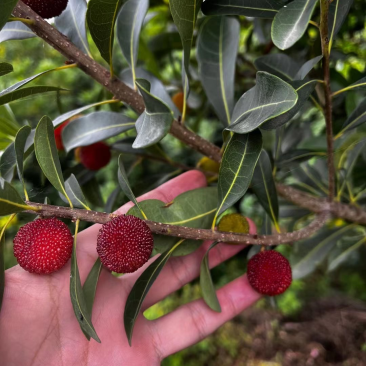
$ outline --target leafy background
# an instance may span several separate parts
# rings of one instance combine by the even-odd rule
[[[163,361],[163,365],[242,365],[262,360],[271,360],[273,365],[279,365],[290,356],[289,351],[308,357],[311,350],[324,351],[315,345],[308,351],[308,342],[303,342],[322,317],[330,318],[331,310],[324,297],[331,296],[339,307],[362,307],[355,300],[366,301],[366,270],[364,264],[366,249],[362,244],[350,257],[333,271],[328,272],[326,262],[316,267],[311,274],[295,281],[288,291],[274,300],[261,300],[255,307],[224,326],[212,336],[196,345]],[[167,1],[151,1],[147,22],[142,30],[137,66],[142,66],[163,81],[171,95],[181,90],[181,69],[182,47],[178,33],[174,29]],[[58,86],[71,91],[32,97],[12,104],[12,111],[1,109],[1,114],[12,113],[19,126],[29,123],[33,128],[44,114],[54,118],[60,114],[109,97],[103,89],[77,69],[46,74],[40,78],[40,84]],[[332,81],[334,89],[349,85],[363,77],[366,70],[366,33],[363,0],[356,0],[347,19],[334,43],[332,54]],[[256,68],[259,57],[270,54],[276,55],[270,36],[271,21],[240,17],[240,45],[236,68],[235,101],[246,90],[254,86]],[[62,65],[65,59],[38,38],[13,42],[5,42],[0,45],[0,60],[12,61],[15,72],[0,78],[0,90],[28,77]],[[203,88],[197,77],[198,64],[193,49],[189,106],[186,123],[195,131],[212,142],[220,141],[222,124],[207,101]],[[294,146],[301,148],[302,155],[325,150],[323,119],[316,107],[309,105],[306,112],[297,117],[296,127],[287,127],[282,144],[289,150]],[[112,210],[129,200],[119,191],[116,177],[118,150],[109,166],[91,177],[85,177],[83,191],[91,208]],[[124,154],[124,164],[135,194],[140,195],[179,173],[177,169],[160,163],[143,160],[131,154]],[[282,162],[298,181],[321,193],[324,188],[320,174],[325,160],[315,157],[299,165],[298,155],[284,152]],[[63,204],[61,199],[45,179],[32,155],[24,171],[31,200],[42,202],[47,197],[53,204]],[[146,312],[152,320],[191,300],[201,296],[199,282],[195,281]],[[214,283],[219,287],[245,272],[246,258],[254,251],[249,248],[212,271]],[[319,40],[317,28],[309,26],[301,40],[286,53],[296,61],[313,58],[319,55]],[[182,145],[178,140],[168,136],[159,144],[160,154],[165,151],[175,161],[194,167],[200,159],[200,155]],[[338,358],[326,361],[333,365],[353,357],[357,360],[365,360],[366,344],[359,344],[349,336],[350,341],[342,342],[342,338],[334,336],[329,347],[343,348],[334,353]],[[350,92],[335,101],[335,130],[339,131],[343,123],[365,96],[365,93]],[[266,230],[263,210],[258,203],[254,191],[250,191],[232,210],[254,218],[260,230]],[[14,265],[11,240],[20,226],[30,219],[24,215],[18,215],[7,235],[6,250],[6,269]],[[63,172],[76,173],[79,168],[71,153],[61,153]],[[129,66],[116,45],[113,62],[116,75]],[[332,254],[335,259],[347,242],[354,244],[352,233],[345,232]],[[360,182],[365,179],[366,170],[357,168],[366,163],[362,153],[354,171],[354,179]],[[296,214],[292,206],[283,206],[280,215],[284,223]],[[263,139],[266,148],[270,150],[276,137],[268,132]],[[109,140],[111,144],[133,136],[133,132],[126,132]],[[104,62],[90,38],[90,51],[98,62]],[[119,111],[125,107],[118,105],[107,105],[98,110]],[[0,149],[4,149],[12,139],[0,135]],[[344,331],[353,334],[359,321],[355,320]],[[286,247],[278,248],[290,256],[302,255]],[[298,324],[296,335],[291,341],[291,330],[287,324]],[[323,239],[315,237],[310,244],[316,249]],[[366,134],[365,126],[357,129],[358,139]],[[336,221],[329,224],[335,230],[343,226],[342,222]],[[116,145],[116,150],[124,149],[121,143]],[[15,184],[21,191],[21,183],[16,180]],[[314,173],[315,180],[309,178],[309,172]],[[305,138],[299,140],[299,129]],[[317,257],[320,252],[315,250],[312,256]],[[345,303],[344,295],[352,299]],[[319,71],[319,66],[314,70],[315,76]],[[203,22],[199,15],[198,26]],[[273,70],[260,69],[276,74]],[[295,159],[296,164],[287,164]],[[315,302],[318,312],[313,310]],[[81,228],[87,227],[83,222]]]

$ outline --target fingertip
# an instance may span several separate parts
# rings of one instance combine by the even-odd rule
[[[247,220],[249,225],[249,234],[253,235],[257,234],[257,229],[255,224],[250,218],[246,217]]]

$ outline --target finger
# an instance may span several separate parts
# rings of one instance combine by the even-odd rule
[[[213,312],[202,300],[198,300],[185,305],[170,313],[152,322],[151,326],[155,334],[159,335],[155,339],[159,342],[157,346],[163,358],[188,347],[204,339],[222,325],[240,313],[259,299],[261,295],[254,291],[248,282],[246,275],[244,275],[221,288],[217,293],[221,305],[222,313]],[[177,329],[179,329],[179,333],[177,336]]]
[[[198,250],[188,256],[180,257],[172,257],[168,262],[153,285],[146,298],[142,307],[143,311],[166,297],[194,279],[199,276],[201,262],[212,242],[207,240]],[[209,254],[209,260],[210,268],[213,268],[233,256],[246,247],[246,245],[230,245],[222,243],[212,249]],[[254,235],[257,232],[256,227],[253,221],[247,218],[249,225],[249,233]]]
[[[150,199],[156,199],[161,200],[167,203],[174,199],[178,195],[190,190],[206,186],[206,179],[203,173],[194,170],[185,173],[167,182],[154,190],[147,193],[136,199],[139,201]],[[88,271],[97,258],[96,243],[98,233],[102,225],[98,224],[94,224],[94,225],[83,231],[78,236],[78,246],[79,266],[80,274],[84,271]],[[125,214],[133,205],[130,201],[115,212],[119,214]]]

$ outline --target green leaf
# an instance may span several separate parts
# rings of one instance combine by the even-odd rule
[[[280,9],[274,19],[271,32],[273,41],[276,46],[282,50],[288,49],[298,41],[302,37],[306,30],[311,17],[318,0],[295,0],[281,9]]]
[[[79,118],[68,124],[62,131],[62,139],[67,152],[74,148],[81,146],[87,146],[92,144],[109,138],[118,135],[135,127],[135,122],[131,119],[120,113],[101,111],[103,112],[95,112]]]
[[[342,132],[341,130],[342,135],[345,131],[347,131],[351,130],[357,127],[366,122],[366,100],[364,100],[364,101],[360,103],[358,107],[356,108],[345,122],[343,126],[342,127]],[[366,78],[365,81],[366,83]]]
[[[161,222],[166,224],[186,226],[188,227],[205,229],[210,227],[216,211],[217,205],[217,189],[213,187],[192,190],[184,193],[176,197],[173,201],[168,204],[158,200],[146,200],[139,203],[141,208],[149,219],[157,222]],[[154,235],[154,248],[160,253],[172,248],[177,243],[177,238],[159,235]],[[195,250],[201,245],[201,241],[189,240],[185,240],[172,255],[181,256],[189,254]],[[132,207],[127,214],[143,218],[137,207]]]
[[[254,61],[255,66],[258,71],[264,71],[274,75],[286,81],[292,81],[295,77],[301,67],[299,63],[294,60],[289,56],[285,54],[279,53],[271,54],[259,57]]]
[[[65,184],[65,188],[66,192],[74,207],[82,208],[87,210],[91,210],[90,209],[87,204],[86,200],[79,184],[74,174],[71,174],[69,178],[66,180]]]
[[[136,206],[145,220],[147,219],[147,217],[137,201],[135,196],[130,186],[126,172],[124,167],[122,158],[122,154],[121,154],[118,159],[118,167],[119,165],[118,174],[118,180],[123,192]]]
[[[0,93],[0,105],[2,105],[13,102],[16,100],[22,99],[34,95],[57,91],[65,91],[65,89],[60,88],[56,87],[44,86],[33,86],[35,87],[30,87],[18,90],[4,94]]]
[[[147,80],[141,79],[136,79],[136,83],[144,100],[146,109],[139,117],[136,123],[137,136],[133,144],[133,148],[144,148],[155,144],[165,137],[169,131],[174,118],[173,112],[170,109],[164,102],[150,93],[150,84]]]
[[[297,165],[302,162],[306,161],[312,158],[317,156],[321,156],[325,157],[327,153],[304,149],[295,149],[281,155],[281,156],[276,162],[278,167],[283,167],[294,164]]]
[[[239,42],[240,24],[235,18],[221,17],[212,17],[207,20],[201,28],[197,45],[197,56],[199,67],[200,78],[208,98],[220,120],[226,125],[230,124],[232,110],[234,105],[234,90],[235,68]]]
[[[329,50],[331,50],[332,44],[335,36],[336,36],[345,20],[353,3],[353,0],[333,0],[329,7],[328,29],[329,35]]]
[[[112,65],[112,60],[114,36],[114,28],[117,17],[123,1],[121,0],[90,0],[88,4],[87,16],[87,21],[90,32],[93,39],[101,55],[110,66]]]
[[[24,153],[27,141],[28,138],[31,132],[31,128],[28,126],[23,126],[18,132],[14,143],[14,147],[15,149],[17,166],[18,176],[23,185],[24,191],[26,194],[26,189],[23,175],[24,167]],[[27,193],[26,195],[26,199],[28,200]]]
[[[151,264],[146,269],[137,280],[131,290],[127,299],[125,307],[124,316],[124,324],[127,337],[130,345],[131,345],[134,326],[136,320],[141,308],[143,302],[148,292],[160,273],[163,268],[174,251],[180,245],[179,241],[174,247],[162,254]]]
[[[305,104],[314,90],[317,83],[316,79],[309,81],[294,81],[289,83],[296,91],[298,95],[298,99],[294,107],[288,111],[274,118],[273,118],[261,125],[261,129],[269,130],[275,129],[283,125],[291,120],[301,109]]]
[[[216,294],[216,290],[213,283],[210,271],[209,262],[209,254],[210,250],[216,246],[220,242],[214,242],[209,248],[206,253],[201,263],[200,272],[200,284],[202,292],[203,298],[208,306],[213,310],[220,313],[221,311],[221,307]]]
[[[0,30],[2,29],[5,24],[6,24],[12,13],[12,12],[16,5],[18,1],[19,0],[2,0],[0,4],[1,9],[0,16]]]
[[[92,268],[88,275],[88,276],[83,286],[83,290],[86,308],[88,314],[92,315],[92,311],[98,282],[102,268],[102,264],[99,257],[98,258]],[[84,334],[87,338],[89,340],[90,340],[90,336],[82,329]]]
[[[82,52],[90,56],[91,56],[88,43],[86,31],[86,20],[87,4],[85,0],[69,0],[68,3],[67,8],[63,11],[61,15],[55,18],[55,24],[58,30],[74,43]]]
[[[93,204],[94,205],[100,207],[104,207],[105,203],[100,189],[100,185],[97,180],[94,175],[94,177],[90,179],[85,183],[81,186],[83,187],[83,192],[87,200]]]
[[[76,227],[74,239],[74,243],[71,261],[70,288],[70,293],[71,301],[75,315],[81,328],[87,335],[95,340],[99,343],[101,342],[93,326],[91,319],[91,315],[88,310],[82,286],[81,285],[80,276],[77,261],[76,249],[77,241],[77,236],[79,224],[79,219],[76,222]]]
[[[71,205],[71,201],[69,199],[65,190],[65,185],[57,150],[54,134],[54,128],[51,120],[45,115],[40,121],[37,126],[34,141],[36,158],[45,176],[56,189],[66,197]]]
[[[256,195],[258,200],[269,216],[272,220],[276,227],[278,228],[278,218],[279,210],[277,192],[272,172],[272,166],[268,155],[266,151],[262,150],[260,157],[254,171],[251,187]]]
[[[2,178],[0,178],[0,216],[4,216],[26,210],[29,208],[22,199],[15,189],[6,181]]]
[[[292,86],[275,76],[264,72],[258,72],[257,77],[256,86],[245,93],[238,101],[234,109],[232,119],[232,124],[225,129],[233,132],[241,134],[247,133],[254,130],[269,119],[276,117],[286,112],[295,106],[298,99],[298,95]]]
[[[225,150],[219,172],[218,187],[218,196],[219,206],[215,218],[214,225],[218,216],[233,205],[244,196],[251,182],[255,167],[258,161],[262,148],[262,137],[259,129],[245,135],[237,134],[233,134]]]
[[[333,230],[324,229],[314,237],[299,242],[294,245],[294,248],[291,261],[293,279],[300,279],[312,273],[315,269],[326,257],[330,251],[336,244],[338,239],[341,238],[344,233],[354,228],[354,224]]]
[[[13,67],[12,65],[8,63],[3,62],[1,63],[0,64],[0,76],[3,76],[12,72],[13,72]]]
[[[294,80],[303,80],[314,67],[323,57],[322,55],[321,55],[311,59],[304,63],[298,71],[294,78]]]
[[[199,11],[203,0],[171,0],[169,1],[171,13],[175,24],[176,25],[182,41],[184,53],[184,64],[186,72],[189,76],[189,65],[191,50],[193,42],[193,38],[197,17]]]
[[[122,7],[117,20],[117,38],[123,54],[127,61],[131,69],[133,82],[134,84],[136,77],[136,73],[135,69],[138,57],[139,39],[144,19],[148,10],[149,4],[149,0],[128,0]]]
[[[1,131],[2,133],[12,137],[15,137],[19,129],[19,127],[17,124],[10,120],[6,119],[1,116],[0,119]],[[1,110],[0,112],[1,114]]]
[[[32,38],[36,37],[36,35],[25,25],[22,22],[18,21],[12,21],[14,22],[9,22],[5,24],[5,25],[0,32],[0,43],[10,40],[20,40]]]
[[[283,6],[279,1],[275,0],[268,1],[266,0],[206,0],[202,5],[202,12],[206,15],[243,15],[249,17],[269,18],[273,18],[277,13],[279,9]]]

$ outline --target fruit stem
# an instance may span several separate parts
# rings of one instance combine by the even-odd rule
[[[27,25],[33,25],[35,24],[34,20],[22,18],[12,17],[7,20],[10,22],[15,21],[19,21]]]

